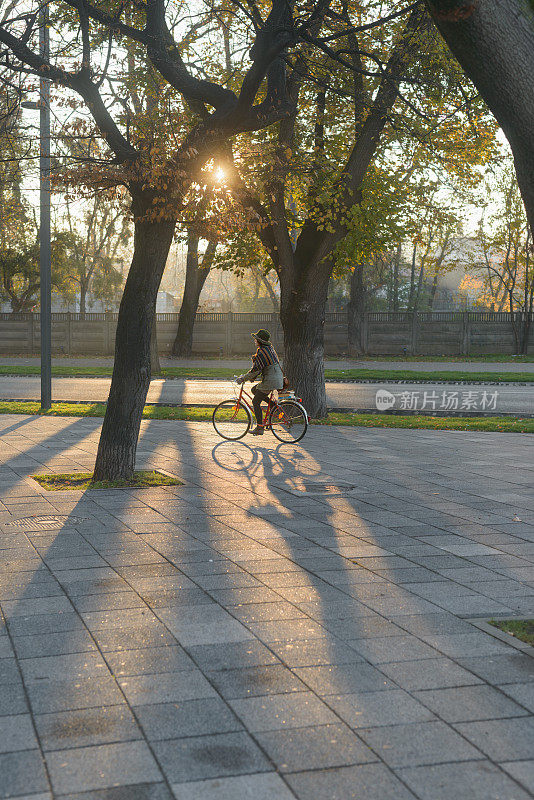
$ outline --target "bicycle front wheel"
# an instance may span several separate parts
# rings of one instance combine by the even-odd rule
[[[238,440],[244,437],[249,431],[252,421],[250,412],[244,404],[236,400],[227,400],[222,402],[214,409],[212,417],[212,423],[217,433],[223,438],[229,440]]]
[[[294,443],[302,439],[307,430],[308,424],[307,414],[303,406],[295,400],[282,400],[275,405],[272,409],[269,420],[272,431],[275,437],[281,442]]]

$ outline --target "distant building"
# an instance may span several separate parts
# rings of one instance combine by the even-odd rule
[[[478,237],[458,236],[451,240],[449,247],[440,271],[434,305],[435,311],[457,309],[462,310],[476,308],[483,294],[483,282],[480,278],[480,267],[484,262],[485,258],[482,243]],[[499,253],[490,254],[490,261],[495,262],[500,261]],[[467,276],[478,275],[478,279],[468,280]]]

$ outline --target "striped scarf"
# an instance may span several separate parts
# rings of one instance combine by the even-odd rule
[[[274,348],[271,344],[260,344],[256,352],[252,357],[253,369],[263,371],[264,368],[270,365],[279,364],[280,363],[276,352]]]

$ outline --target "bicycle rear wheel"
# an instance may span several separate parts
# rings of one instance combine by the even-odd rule
[[[274,436],[281,442],[294,443],[300,441],[306,433],[308,425],[307,413],[302,405],[294,400],[282,400],[273,407],[270,414],[269,421]]]
[[[242,403],[236,400],[227,400],[222,402],[214,409],[212,417],[212,422],[216,431],[222,438],[235,441],[245,436],[249,430],[252,422],[251,414],[247,407]]]

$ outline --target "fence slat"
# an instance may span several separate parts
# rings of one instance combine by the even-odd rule
[[[382,311],[366,312],[362,321],[360,346],[363,351],[375,355],[390,355],[408,353],[455,355],[494,353],[513,354],[515,346],[511,315],[507,312],[480,311],[414,312],[403,310],[398,312]],[[220,355],[223,350],[229,355],[249,353],[253,345],[249,333],[261,327],[269,328],[277,348],[283,350],[283,333],[279,316],[272,313],[246,313],[199,312],[196,317],[193,344],[195,354]],[[52,313],[53,344],[57,352],[65,351],[77,354],[113,354],[118,313],[63,313]],[[40,317],[38,313],[0,313],[0,353],[39,353]],[[347,314],[343,312],[328,312],[325,319],[325,351],[328,356],[346,355],[348,351]],[[166,312],[155,315],[159,326],[160,352],[168,353],[178,325],[179,314]],[[534,345],[534,322],[530,331],[529,342],[531,350]],[[518,313],[515,320],[518,326],[526,316]]]

